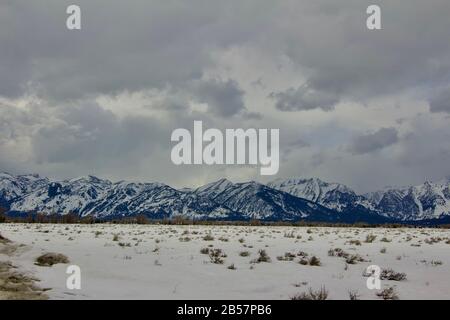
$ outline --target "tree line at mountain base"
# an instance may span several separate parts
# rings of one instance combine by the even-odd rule
[[[144,215],[140,215],[129,217],[124,217],[108,219],[97,218],[92,216],[88,216],[82,217],[73,213],[62,215],[56,214],[30,213],[24,216],[10,216],[6,215],[6,209],[0,207],[0,223],[30,223],[53,224],[99,224],[103,223],[116,224],[135,224],[140,225],[151,224],[156,225],[160,224],[169,225],[208,225],[231,226],[280,226],[303,227],[338,227],[369,228],[423,228],[423,226],[408,224],[393,223],[377,224],[372,224],[363,222],[351,223],[318,222],[301,220],[293,222],[285,221],[262,221],[257,219],[245,221],[198,220],[190,219],[180,216],[175,216],[171,218],[163,219],[151,219]],[[450,229],[449,223],[437,226],[426,226],[429,227],[436,227]]]

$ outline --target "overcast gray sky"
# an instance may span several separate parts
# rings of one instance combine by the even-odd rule
[[[194,120],[204,120],[204,127],[225,128],[280,128],[281,161],[279,175],[268,179],[296,176],[320,178],[344,183],[362,192],[374,190],[387,185],[419,184],[426,180],[438,180],[450,174],[450,0],[371,1],[359,0],[248,0],[244,1],[178,0],[169,1],[65,0],[0,0],[0,171],[15,173],[33,172],[59,179],[91,174],[114,180],[161,181],[177,187],[199,185],[223,177],[236,181],[257,180],[264,182],[257,168],[228,166],[177,167],[170,162],[170,134],[174,128],[192,128]],[[366,9],[369,4],[379,4],[382,9],[382,30],[372,31],[366,29]],[[66,7],[77,3],[82,9],[82,31],[66,30]]]

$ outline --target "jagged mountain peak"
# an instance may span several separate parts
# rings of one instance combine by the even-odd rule
[[[241,182],[234,184],[238,186],[247,187],[257,188],[266,187],[263,184],[253,180],[249,181],[243,182]]]
[[[67,180],[67,182],[72,183],[96,183],[98,184],[103,183],[110,184],[112,183],[108,180],[99,178],[95,176],[91,175],[85,175],[87,176],[82,176],[75,178]]]
[[[435,182],[427,181],[419,185],[396,188],[390,188],[372,193],[367,196],[380,214],[388,217],[403,220],[415,220],[438,219],[450,215],[450,183],[445,179]]]
[[[8,204],[12,200],[17,198],[24,194],[31,192],[31,190],[35,190],[40,188],[48,184],[49,180],[46,178],[42,178],[37,175],[19,175],[15,176],[8,173],[4,172],[0,174],[0,205],[4,206]]]
[[[198,189],[206,187],[226,186],[232,185],[234,183],[229,180],[225,178],[221,178],[221,179],[212,182],[198,188],[196,189]]]
[[[288,178],[278,178],[272,181],[271,183],[278,183],[284,185],[302,184],[307,183],[318,183],[320,184],[324,182],[318,178],[308,177],[290,177]]]
[[[11,178],[15,177],[15,176],[7,172],[3,171],[1,171],[0,174],[0,179],[3,178]]]
[[[233,185],[233,183],[227,179],[224,179],[224,178],[219,180],[209,183],[194,190],[195,193],[202,194],[208,194],[212,196],[214,196],[222,192],[229,187]]]
[[[318,178],[289,178],[285,179],[278,179],[268,183],[269,187],[286,192],[290,194],[322,205],[328,208],[337,210],[341,212],[350,207],[353,207],[355,202],[362,200],[353,190],[346,186],[338,183],[332,183],[326,182]]]
[[[440,180],[436,181],[436,184],[444,186],[450,186],[450,175]]]
[[[33,180],[41,179],[40,175],[36,173],[31,173],[33,174],[18,175],[18,177]]]

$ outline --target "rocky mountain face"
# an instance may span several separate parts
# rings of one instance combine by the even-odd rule
[[[341,212],[345,212],[354,208],[361,204],[368,207],[367,199],[362,196],[358,195],[352,190],[346,186],[338,183],[331,183],[325,182],[317,178],[306,179],[296,178],[292,178],[288,179],[279,179],[269,183],[267,185],[274,189],[286,192],[297,197],[303,198],[322,205],[328,208]]]
[[[34,175],[22,175],[18,176],[2,173],[0,177],[0,206],[5,207],[9,214],[24,214],[40,212],[48,214],[65,214],[72,213],[82,216],[93,216],[106,219],[139,215],[160,219],[181,216],[194,219],[243,220],[254,219],[276,221],[293,221],[302,220],[340,222],[354,222],[359,221],[374,222],[436,220],[450,217],[450,178],[436,183],[427,182],[419,186],[400,188],[391,188],[363,195],[358,194],[348,187],[338,183],[328,183],[316,178],[309,179],[293,178],[283,180],[279,179],[265,185],[256,182],[234,183],[224,179],[193,189],[184,189],[178,190],[162,183],[135,183],[122,181],[117,183],[91,176],[61,181],[54,181]]]
[[[293,221],[302,219],[315,218],[322,221],[324,217],[331,216],[333,212],[315,203],[274,189],[256,182],[238,183],[234,184],[229,181],[223,179],[218,181],[196,189],[193,193],[205,196],[220,204],[229,208],[235,212],[238,212],[248,219],[277,220]]]
[[[382,215],[388,217],[405,221],[410,220],[417,220],[440,219],[450,216],[450,179],[444,179],[435,183],[427,182],[421,185],[401,188],[391,188],[371,194],[365,196],[369,199],[376,210]]]
[[[331,216],[332,211],[312,202],[273,189],[255,182],[240,184],[234,184],[224,179],[197,189],[188,189],[178,190],[161,183],[136,183],[122,182],[114,183],[91,176],[57,182],[37,177],[27,180],[21,176],[15,177],[7,174],[3,174],[0,181],[2,188],[2,202],[12,214],[24,214],[32,212],[40,212],[48,214],[65,214],[72,213],[82,216],[90,215],[101,218],[112,218],[142,215],[157,219],[179,216],[196,219],[247,220],[251,219],[272,220],[287,220],[292,221],[320,215]]]
[[[444,179],[435,183],[429,182],[416,186],[397,188],[390,188],[362,195],[358,195],[352,190],[346,186],[338,183],[328,183],[316,178],[308,179],[294,179],[276,180],[268,184],[271,188],[287,192],[293,195],[307,199],[342,213],[354,213],[360,211],[365,211],[398,221],[417,221],[435,219],[441,219],[446,217],[450,217],[450,179]]]
[[[45,178],[41,178],[37,175],[23,175],[15,176],[5,173],[0,173],[0,203],[7,203],[23,195],[31,192],[49,184],[49,180]]]

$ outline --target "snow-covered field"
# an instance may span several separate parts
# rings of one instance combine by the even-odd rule
[[[392,269],[396,272],[406,274],[406,281],[381,280],[381,289],[393,287],[400,299],[450,299],[450,231],[442,229],[374,229],[307,227],[198,226],[142,225],[98,225],[0,224],[0,234],[18,244],[24,244],[14,251],[0,250],[0,261],[10,261],[23,273],[40,279],[39,287],[51,289],[45,292],[52,299],[289,299],[310,289],[316,290],[325,287],[328,292],[328,299],[349,299],[349,292],[353,292],[361,299],[381,299],[376,294],[382,290],[369,290],[366,284],[367,278],[362,275],[369,265],[377,265],[384,269]],[[50,267],[36,266],[34,262],[37,257],[48,252],[62,253],[70,259],[69,264],[57,264]],[[69,290],[66,286],[66,270],[69,265],[78,265],[81,269],[81,290]],[[226,257],[218,257],[215,264],[205,248],[222,250]],[[265,250],[271,262],[257,261],[260,250]],[[320,260],[320,266],[303,265],[298,262],[308,263],[313,255]],[[329,250],[342,248],[344,257],[337,251],[331,256]],[[235,269],[228,268],[233,264]]]

